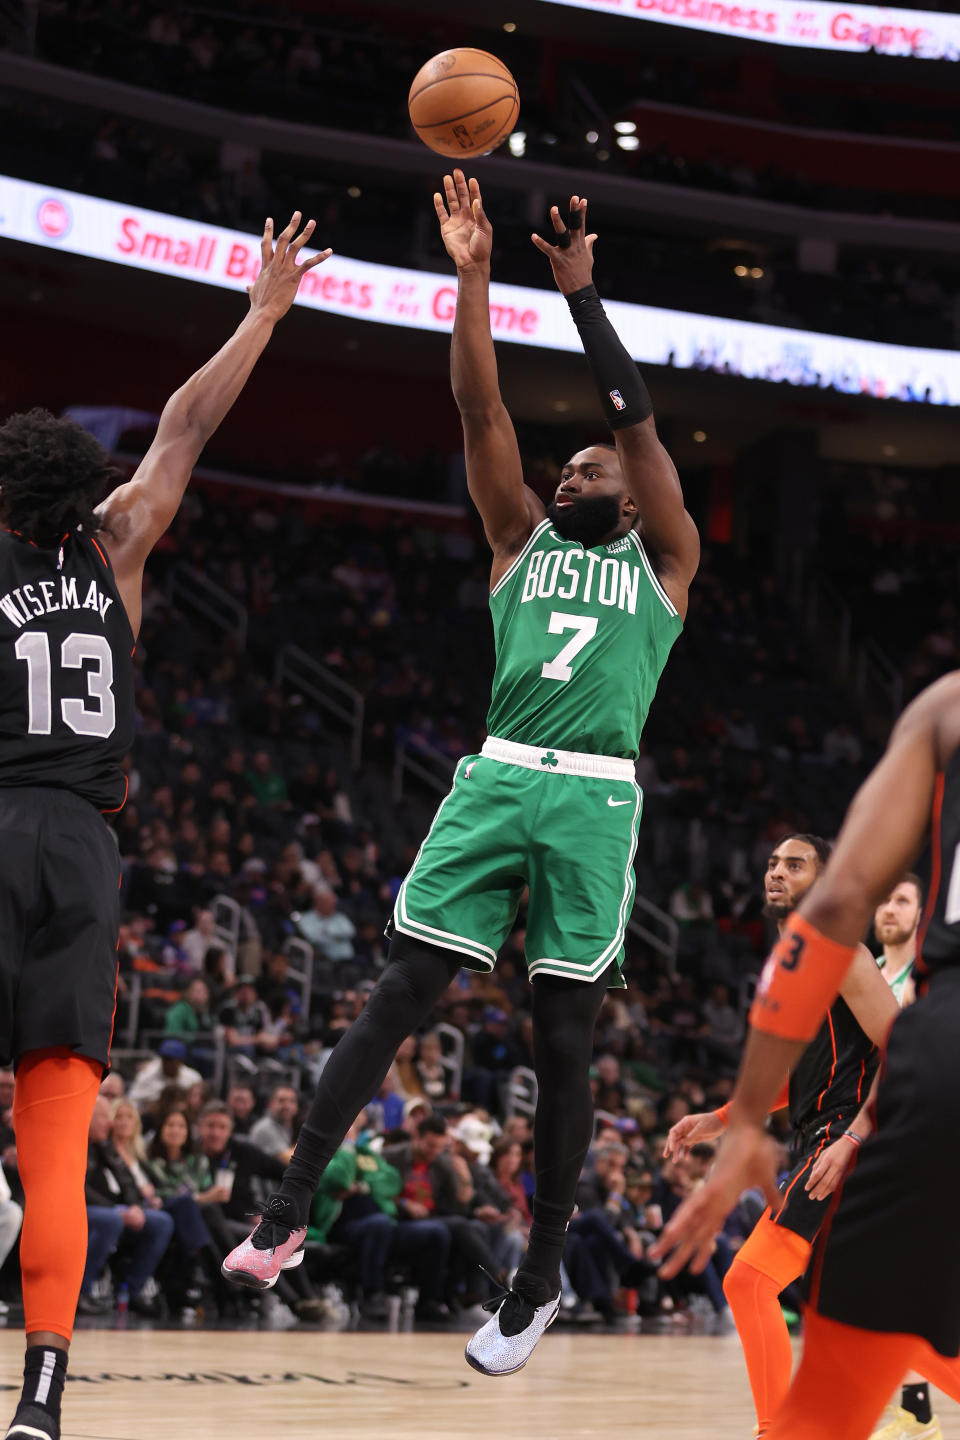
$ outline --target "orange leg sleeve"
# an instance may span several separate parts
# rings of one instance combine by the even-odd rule
[[[869,1440],[890,1394],[895,1391],[906,1371],[917,1364],[922,1371],[928,1347],[915,1336],[867,1331],[834,1321],[807,1310],[803,1356],[785,1403],[777,1413],[766,1440],[849,1440]]]
[[[793,1362],[792,1348],[788,1329],[777,1298],[785,1287],[804,1273],[812,1253],[809,1243],[792,1232],[775,1224],[766,1211],[736,1256],[724,1280],[724,1290],[730,1305],[742,1346],[760,1430],[765,1432],[789,1389]]]
[[[938,1353],[926,1342],[922,1342],[922,1348],[919,1360],[915,1362],[918,1374],[944,1392],[954,1400],[960,1403],[960,1357],[947,1358]]]
[[[27,1052],[17,1068],[13,1112],[18,1167],[26,1197],[20,1249],[26,1333],[53,1332],[70,1341],[85,1262],[87,1245],[87,1219],[84,1193],[89,1127],[102,1076],[101,1064],[61,1047]]]

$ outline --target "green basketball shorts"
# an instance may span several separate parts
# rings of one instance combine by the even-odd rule
[[[625,927],[631,911],[635,885],[633,866],[643,799],[630,760],[534,747],[490,737],[479,754],[459,760],[452,789],[440,805],[429,832],[399,892],[393,918],[394,930],[463,954],[467,968],[489,972],[515,920],[523,888],[530,886],[525,950],[529,975],[550,974],[592,982],[614,961],[618,967],[611,986],[624,988],[620,975]]]

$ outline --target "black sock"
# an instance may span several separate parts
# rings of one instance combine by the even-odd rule
[[[514,1287],[534,1304],[541,1305],[555,1297],[560,1288],[560,1268],[571,1210],[567,1207],[541,1200],[535,1197],[533,1203],[533,1216],[527,1250],[518,1269]]]
[[[59,1427],[61,1403],[67,1368],[67,1353],[64,1349],[42,1346],[31,1346],[26,1349],[24,1368],[24,1380],[22,1396],[17,1414],[26,1407],[42,1410],[53,1418]]]
[[[928,1424],[932,1418],[932,1412],[930,1400],[929,1385],[926,1381],[920,1383],[903,1385],[901,1404],[903,1409],[913,1415],[919,1423]]]

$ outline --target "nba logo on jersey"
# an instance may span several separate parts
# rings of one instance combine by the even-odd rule
[[[464,778],[469,779],[471,772],[475,765],[477,761],[471,761],[465,768],[464,774]]]
[[[619,391],[617,390],[611,390],[609,393],[611,399],[615,407],[618,411],[622,411],[627,407]]]

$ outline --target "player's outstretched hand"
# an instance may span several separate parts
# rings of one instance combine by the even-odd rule
[[[261,243],[261,268],[257,279],[253,285],[247,287],[252,310],[276,321],[283,317],[291,307],[304,274],[330,257],[333,252],[327,249],[298,264],[299,253],[313,234],[316,224],[315,219],[308,220],[302,231],[297,234],[302,212],[295,211],[286,227],[278,236],[274,248],[273,219],[267,218]]]
[[[473,178],[467,179],[461,169],[454,169],[453,173],[443,176],[444,195],[434,192],[434,203],[445,248],[459,271],[474,269],[489,264],[492,247],[492,227],[484,212],[478,181]]]
[[[756,1186],[762,1188],[774,1212],[781,1204],[775,1181],[774,1145],[761,1126],[738,1124],[730,1127],[721,1143],[717,1161],[708,1179],[681,1204],[650,1251],[651,1257],[665,1259],[659,1273],[665,1279],[673,1278],[688,1263],[697,1274],[707,1265],[713,1251],[715,1238],[744,1190]]]
[[[551,206],[550,215],[557,241],[553,245],[536,233],[531,235],[532,242],[550,261],[555,281],[561,294],[568,295],[592,283],[593,247],[598,235],[585,233],[586,223],[587,199],[574,195],[571,199],[567,222],[563,219],[557,206]]]
[[[857,1147],[854,1142],[841,1138],[822,1151],[812,1168],[804,1188],[813,1200],[826,1200],[836,1189],[852,1164],[857,1152]]]
[[[686,1155],[692,1146],[700,1142],[712,1140],[723,1133],[723,1124],[714,1111],[685,1115],[670,1129],[664,1148],[664,1159],[680,1160]]]

